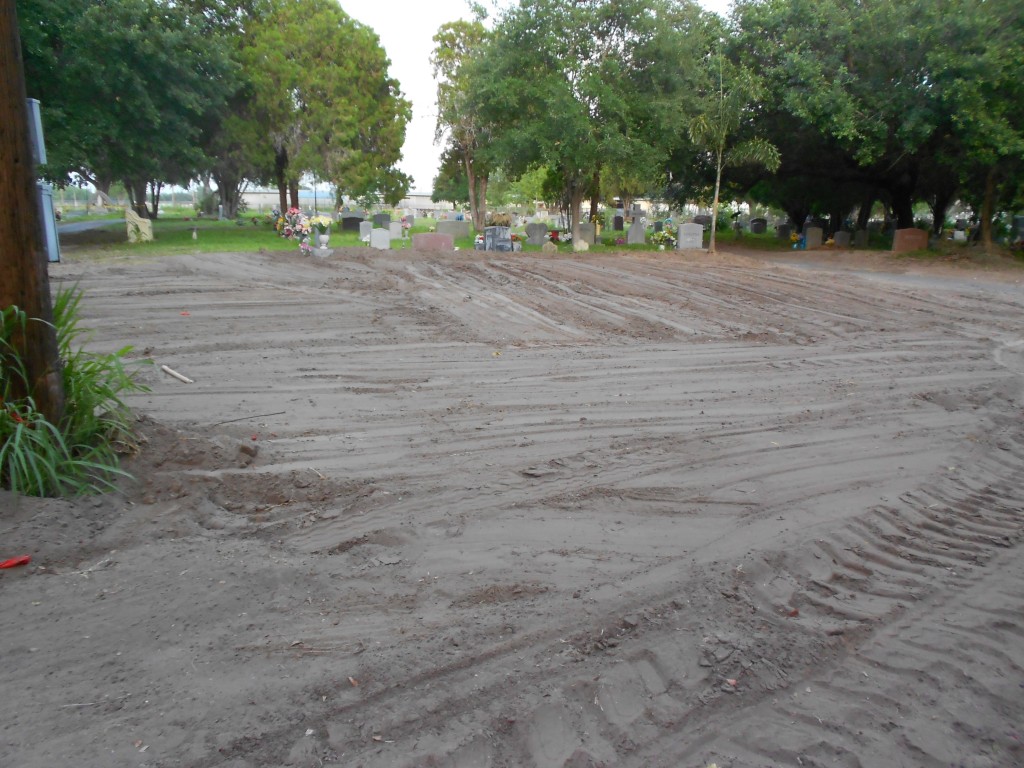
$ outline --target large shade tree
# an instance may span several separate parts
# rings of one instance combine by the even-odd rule
[[[270,11],[253,24],[241,57],[252,84],[252,107],[274,156],[274,178],[277,184],[282,208],[298,205],[298,183],[306,171],[334,183],[340,195],[363,196],[373,193],[392,200],[405,194],[411,180],[396,169],[412,107],[402,96],[397,82],[387,74],[390,63],[374,31],[349,17],[331,0],[276,0]]]
[[[41,101],[50,162],[45,174],[58,183],[67,183],[70,174],[79,174],[105,192],[113,181],[123,182],[139,214],[156,216],[159,197],[154,193],[147,207],[147,192],[155,193],[163,181],[187,181],[203,163],[200,138],[205,115],[222,104],[234,88],[234,72],[226,41],[187,5],[149,0],[109,0],[101,4],[84,0],[18,0],[28,93]]]
[[[958,196],[973,201],[986,228],[1002,196],[1010,196],[1022,152],[1022,12],[1020,4],[1011,0],[899,0],[737,0],[735,49],[739,59],[763,72],[770,89],[764,101],[770,135],[783,145],[797,134],[805,138],[798,158],[812,184],[825,180],[861,196],[859,223],[863,225],[874,198],[885,202],[900,227],[914,226],[914,202],[926,201],[932,206],[935,226],[940,226],[947,206]],[[787,161],[780,172],[789,183],[801,178],[801,169]]]
[[[689,109],[689,76],[701,46],[692,43],[701,30],[699,9],[694,3],[663,0],[579,0],[570,3],[553,0],[526,0],[504,12],[471,75],[475,106],[495,131],[485,154],[513,178],[532,168],[544,165],[560,182],[572,224],[573,238],[577,238],[582,202],[595,191],[602,167],[631,168],[634,175],[654,179],[663,174],[670,149],[683,138]]]

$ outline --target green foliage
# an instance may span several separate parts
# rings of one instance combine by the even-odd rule
[[[705,34],[699,9],[694,4],[664,0],[590,0],[570,4],[553,0],[532,0],[509,8],[501,17],[481,58],[470,70],[474,107],[495,130],[487,149],[487,159],[513,178],[540,166],[548,167],[549,196],[564,200],[574,223],[579,222],[582,199],[597,192],[595,182],[607,168],[622,183],[659,178],[670,152],[685,136],[680,126],[687,114],[691,73],[701,46],[693,43]],[[550,190],[551,179],[559,190]]]
[[[70,173],[81,173],[105,189],[113,180],[124,181],[140,205],[139,194],[150,180],[185,181],[204,163],[199,139],[208,111],[217,110],[234,88],[235,73],[225,41],[183,5],[155,0],[109,0],[99,3],[88,0],[18,0],[28,96],[41,99],[48,154],[47,176],[66,184]]]
[[[81,294],[74,290],[59,292],[54,305],[54,321],[62,363],[62,373],[65,391],[65,415],[61,425],[52,424],[40,414],[31,398],[11,400],[12,384],[15,377],[26,380],[25,366],[12,342],[13,336],[29,322],[40,322],[29,318],[18,307],[6,307],[0,315],[0,486],[25,495],[77,495],[111,489],[116,479],[127,474],[118,468],[118,452],[131,438],[130,413],[121,398],[125,393],[144,389],[133,377],[125,365],[126,348],[107,354],[94,354],[76,346],[84,334],[78,322]]]
[[[412,181],[394,167],[399,159],[412,106],[401,94],[398,82],[388,75],[389,61],[374,31],[347,16],[333,0],[280,0],[264,16],[254,21],[239,56],[250,82],[252,112],[274,152],[278,184],[296,184],[304,172],[313,172],[317,177],[332,182],[341,194],[357,197],[373,191],[386,200],[403,197]]]

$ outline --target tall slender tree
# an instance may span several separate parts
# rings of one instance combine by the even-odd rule
[[[472,220],[475,228],[481,232],[485,222],[489,170],[481,152],[488,142],[489,128],[473,104],[469,75],[470,63],[482,55],[484,45],[488,38],[488,33],[479,16],[472,21],[462,20],[443,24],[433,38],[435,45],[431,58],[437,89],[438,114],[435,133],[435,143],[447,141],[446,155],[461,162],[467,188]]]

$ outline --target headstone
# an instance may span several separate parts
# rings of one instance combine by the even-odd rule
[[[755,218],[750,221],[749,227],[751,234],[764,234],[767,230],[767,220],[763,218]]]
[[[411,229],[415,224],[415,216],[412,214],[408,214],[404,217],[407,228]]]
[[[132,243],[153,241],[153,235],[152,222],[147,218],[142,217],[129,208],[125,208],[125,218],[128,242]]]
[[[630,227],[627,233],[627,244],[631,245],[636,244],[645,244],[646,227],[642,222],[640,217],[636,217]]]
[[[393,221],[389,223],[388,227],[391,239],[401,239],[403,236],[403,227],[401,221]]]
[[[543,245],[547,240],[547,225],[544,223],[535,222],[526,225],[527,243],[531,245]]]
[[[868,247],[869,238],[869,234],[867,230],[861,229],[854,232],[854,247],[860,249]]]
[[[822,227],[810,226],[804,228],[805,248],[809,249],[821,247],[823,240],[823,231]]]
[[[370,236],[370,247],[381,250],[385,250],[390,249],[390,244],[391,238],[389,229],[379,228],[372,228]]]
[[[1015,215],[1013,218],[1013,227],[1014,231],[1011,238],[1016,241],[1024,240],[1024,215]]]
[[[677,249],[681,250],[688,249],[703,249],[703,233],[704,229],[702,225],[698,223],[685,223],[680,226],[678,236]]]
[[[922,250],[928,248],[928,232],[917,228],[896,229],[894,237],[892,252],[897,253],[903,253],[918,250]]]
[[[489,251],[512,252],[512,244],[510,232],[510,228],[505,226],[492,226],[484,228],[484,250]]]
[[[378,213],[373,216],[373,224],[375,228],[387,228],[391,221],[390,214],[386,213]]]
[[[556,244],[550,241],[548,241],[543,244],[542,249],[543,253],[558,253],[558,248]]]
[[[446,221],[438,221],[436,228],[437,233],[447,234],[451,235],[453,239],[468,238],[470,235],[470,223],[467,221],[459,221],[450,220]]]
[[[363,220],[359,222],[359,236],[361,241],[368,242],[372,231],[374,227],[371,221]]]
[[[613,220],[613,231],[624,231],[624,217],[621,215],[616,215]]]
[[[653,223],[654,233],[658,233],[662,232],[664,228],[664,223],[660,220],[658,220]]]
[[[579,239],[591,244],[596,244],[596,228],[594,224],[589,222],[581,222],[579,225]]]
[[[967,242],[967,232],[964,230],[953,230],[953,240],[957,242]]]
[[[778,225],[776,235],[778,239],[789,240],[791,236],[792,232],[792,227],[789,223]]]
[[[955,220],[955,230],[966,231],[967,227],[967,220],[963,218],[959,218]]]
[[[842,230],[835,233],[833,238],[834,244],[837,248],[849,248],[851,243],[851,233],[844,230]]]
[[[589,251],[590,244],[584,239],[580,238],[575,240],[573,244],[573,250],[576,252],[582,252]]]
[[[702,214],[693,217],[692,222],[703,225],[702,226],[706,228],[710,227],[711,221],[711,215]]]
[[[341,214],[340,225],[342,231],[361,231],[360,225],[365,220],[362,214],[349,211],[346,211]],[[372,222],[370,224],[372,229]]]
[[[413,250],[426,251],[454,251],[454,242],[452,236],[448,234],[433,232],[435,233],[417,233],[412,235],[412,246]]]

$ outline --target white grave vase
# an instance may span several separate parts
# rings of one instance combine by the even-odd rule
[[[329,231],[327,231],[318,235],[318,241],[320,249],[327,249],[330,237]]]

